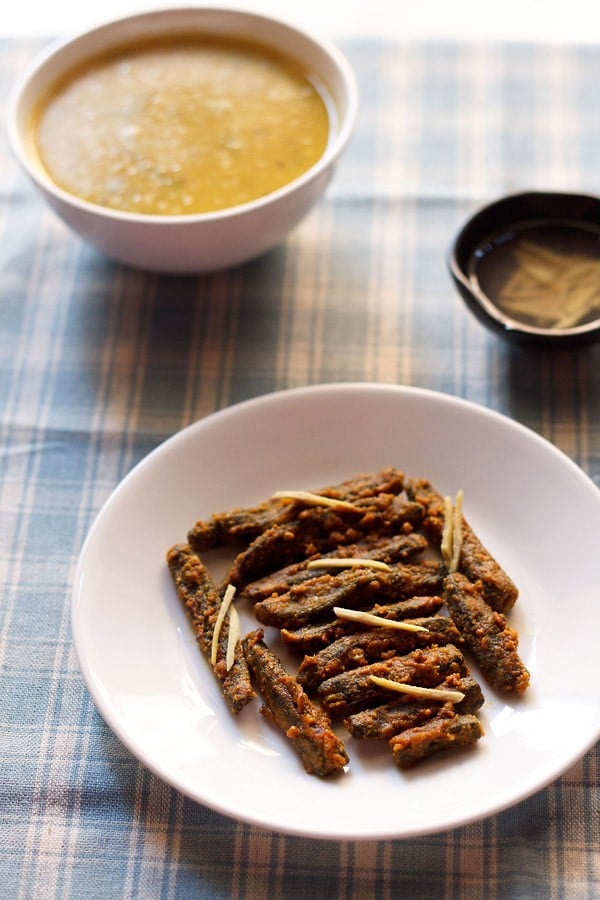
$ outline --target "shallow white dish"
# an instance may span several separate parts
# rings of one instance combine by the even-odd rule
[[[360,383],[305,388],[269,395],[234,406],[197,422],[160,445],[125,478],[98,515],[82,550],[74,584],[72,613],[74,640],[83,676],[104,719],[131,752],[158,776],[188,796],[231,817],[287,833],[333,839],[405,838],[466,824],[514,805],[555,779],[594,744],[600,734],[600,662],[596,647],[600,624],[596,546],[600,525],[600,492],[576,465],[537,434],[496,413],[450,396],[411,388]],[[465,515],[520,588],[520,597],[510,619],[520,633],[520,652],[532,675],[532,685],[523,700],[500,697],[483,684],[487,700],[480,714],[487,735],[471,751],[437,757],[405,774],[394,766],[385,745],[369,746],[347,739],[351,765],[340,777],[322,781],[305,773],[286,738],[258,715],[259,702],[252,703],[236,718],[229,714],[176,597],[165,562],[167,547],[182,540],[195,520],[227,508],[257,502],[279,488],[315,488],[386,465],[395,465],[411,476],[428,477],[443,494],[463,488]]]

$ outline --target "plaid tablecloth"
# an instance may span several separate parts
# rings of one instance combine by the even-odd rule
[[[214,410],[269,391],[318,382],[365,380],[423,386],[470,399],[511,416],[553,441],[600,484],[600,347],[559,352],[513,348],[486,332],[457,299],[444,264],[449,241],[468,213],[487,200],[518,189],[549,188],[600,194],[600,47],[375,43],[357,41],[344,47],[359,77],[361,110],[354,139],[323,202],[278,250],[235,271],[197,278],[167,278],[135,272],[111,263],[78,240],[43,206],[11,157],[3,136],[0,158],[0,896],[8,898],[437,898],[590,898],[600,896],[598,747],[552,785],[514,808],[467,827],[414,840],[350,843],[307,840],[237,823],[190,801],[159,781],[120,744],[100,718],[80,677],[70,635],[70,588],[80,547],[95,514],[128,469],[168,435]],[[13,78],[38,47],[30,42],[4,42],[0,56],[2,103]]]

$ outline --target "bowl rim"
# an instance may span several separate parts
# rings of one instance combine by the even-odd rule
[[[353,132],[358,112],[359,96],[356,76],[347,58],[333,42],[280,17],[227,6],[209,5],[186,6],[166,6],[108,19],[97,24],[51,42],[34,56],[13,85],[7,101],[7,132],[12,152],[34,184],[61,203],[87,214],[122,223],[167,227],[215,222],[244,216],[266,207],[295,192],[320,177],[337,160]],[[305,172],[279,188],[249,202],[208,212],[170,215],[128,212],[89,202],[62,188],[39,166],[30,158],[19,122],[19,111],[27,86],[37,73],[71,46],[113,29],[122,29],[139,22],[163,18],[168,15],[177,18],[197,15],[203,18],[218,15],[231,19],[276,26],[308,41],[330,59],[340,76],[345,88],[346,110],[321,156]],[[265,38],[263,46],[270,47],[270,41]],[[110,49],[110,39],[103,49]],[[176,31],[176,20],[171,30]],[[117,35],[115,47],[120,43]]]
[[[495,200],[480,207],[468,217],[453,240],[447,254],[447,264],[454,279],[461,284],[468,293],[472,301],[506,336],[525,337],[559,343],[573,338],[589,336],[600,330],[600,316],[580,325],[562,329],[530,325],[503,312],[468,275],[458,259],[458,251],[470,231],[474,229],[478,220],[494,210],[514,202],[552,198],[556,201],[576,201],[587,202],[600,208],[600,197],[576,191],[542,190],[525,190],[501,196]],[[545,217],[537,215],[535,221],[551,223],[558,220],[556,216]],[[530,219],[534,220],[533,216],[523,214],[522,218],[512,220],[514,224]],[[480,232],[480,242],[494,232]],[[507,220],[504,227],[509,227],[511,223]]]

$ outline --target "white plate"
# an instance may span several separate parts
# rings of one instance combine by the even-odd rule
[[[195,800],[232,817],[288,833],[334,839],[401,838],[443,830],[477,820],[515,804],[555,779],[593,745],[600,733],[600,678],[597,537],[600,532],[600,492],[575,464],[545,440],[503,416],[450,396],[406,387],[344,383],[299,389],[251,400],[208,417],[178,433],[155,450],[124,479],[97,517],[81,553],[73,594],[74,641],[85,681],[105,721],[132,753],[162,779]],[[279,488],[315,488],[387,465],[399,466],[407,475],[428,477],[443,494],[463,488],[465,515],[516,582],[521,594],[510,620],[519,631],[521,654],[532,675],[532,685],[523,699],[500,697],[487,688],[481,716],[486,735],[472,750],[433,759],[407,773],[394,767],[385,744],[373,746],[347,739],[351,763],[342,776],[323,781],[306,774],[286,738],[258,715],[258,700],[236,717],[229,714],[176,597],[165,562],[167,547],[184,539],[190,525],[213,512],[259,501]]]

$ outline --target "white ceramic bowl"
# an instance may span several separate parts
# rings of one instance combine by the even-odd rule
[[[260,15],[228,9],[206,8],[184,8],[155,11],[113,21],[53,46],[36,60],[14,88],[9,104],[8,129],[13,151],[36,187],[67,225],[106,255],[134,267],[168,273],[198,273],[231,267],[260,255],[282,241],[322,195],[331,178],[336,163],[351,134],[357,110],[357,87],[351,67],[336,48],[280,21]],[[181,31],[247,39],[283,52],[313,73],[324,84],[332,100],[337,121],[332,123],[333,132],[324,155],[302,176],[270,194],[246,204],[207,214],[160,216],[122,212],[85,202],[59,188],[35,161],[27,137],[33,108],[50,85],[79,64],[117,45]]]

